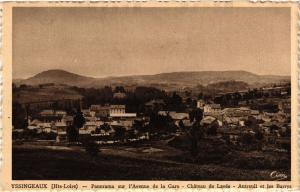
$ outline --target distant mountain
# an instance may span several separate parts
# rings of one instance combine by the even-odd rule
[[[94,78],[83,76],[69,72],[62,70],[49,70],[40,73],[32,77],[18,82],[18,84],[36,85],[43,84],[51,83],[58,84],[74,85],[79,86],[83,86],[87,83],[89,83],[95,80]]]
[[[261,75],[259,75],[245,71],[210,71],[188,72],[180,72],[164,73],[153,75],[147,75],[127,76],[117,77],[95,78],[83,76],[61,70],[48,70],[50,71],[45,71],[27,79],[19,81],[18,84],[22,84],[35,85],[49,83],[64,84],[81,87],[97,87],[121,85],[129,87],[142,86],[152,86],[168,90],[171,89],[180,89],[188,87],[192,88],[200,85],[205,86],[209,85],[222,86],[226,86],[226,84],[215,84],[221,82],[226,82],[235,81],[234,85],[238,83],[238,87],[245,87],[245,85],[255,86],[273,83],[286,82],[290,82],[290,76]]]

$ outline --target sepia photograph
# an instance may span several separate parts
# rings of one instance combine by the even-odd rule
[[[291,7],[13,7],[12,12],[12,121],[12,180],[60,180],[101,181],[281,181],[291,181],[291,69],[292,64],[291,25]]]

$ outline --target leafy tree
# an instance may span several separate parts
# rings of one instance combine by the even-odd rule
[[[96,158],[97,157],[100,150],[99,151],[99,147],[98,144],[94,141],[89,139],[85,139],[83,142],[84,147],[86,151],[92,158]]]
[[[193,157],[196,157],[197,156],[199,152],[198,148],[198,144],[199,138],[200,140],[203,136],[203,130],[200,124],[200,121],[195,121],[197,122],[194,122],[190,131],[190,134],[189,134],[191,138],[191,145],[190,152]]]
[[[67,127],[67,137],[69,142],[77,142],[79,137],[79,130],[77,129],[72,125],[71,125]]]
[[[73,119],[73,123],[72,125],[68,127],[67,131],[68,137],[70,142],[77,142],[79,138],[79,129],[84,125],[86,121],[80,109],[78,109],[76,114],[75,115]]]
[[[274,124],[270,126],[270,132],[273,133],[276,131],[274,130],[279,130],[280,128],[276,125]]]
[[[124,127],[120,126],[114,126],[115,134],[115,138],[119,140],[120,140],[124,139],[126,131],[126,129]]]
[[[115,93],[118,92],[125,93],[125,90],[123,86],[116,86],[114,91]]]
[[[145,127],[145,122],[144,121],[136,120],[135,120],[132,127],[133,127],[133,129],[138,131],[141,132],[147,132],[150,130],[148,128],[150,127],[146,126]]]
[[[21,84],[20,87],[20,89],[24,89],[28,87],[26,84]]]
[[[12,123],[14,127],[15,128],[19,129],[23,129],[27,128],[28,124],[26,115],[26,111],[25,110],[20,103],[16,102],[13,102],[12,111]]]
[[[245,120],[245,125],[248,127],[253,128],[257,126],[257,119],[255,117],[251,116],[250,115],[246,121]]]
[[[105,123],[101,125],[100,128],[100,129],[105,131],[106,132],[110,130],[111,130],[111,128],[109,124],[107,123]]]
[[[84,126],[82,125],[84,125],[86,121],[83,115],[83,114],[80,109],[78,109],[76,114],[73,119],[73,126],[77,128],[78,129],[82,127]]]
[[[203,93],[199,93],[198,98],[199,99],[203,99]]]
[[[185,128],[184,124],[182,120],[180,120],[178,124],[180,128],[184,130]]]
[[[156,113],[152,113],[150,116],[149,128],[151,131],[158,132],[174,132],[175,127],[173,125],[174,123],[168,113],[165,117],[165,115],[159,115]]]
[[[189,113],[189,117],[191,122],[195,121],[199,121],[200,122],[202,120],[203,116],[203,111],[201,109],[197,108],[195,109],[194,109]]]
[[[254,140],[254,138],[251,133],[245,133],[244,135],[243,133],[241,140],[242,138],[242,143],[245,144],[249,145],[252,144],[253,144]]]
[[[183,109],[183,105],[182,98],[175,92],[174,91],[172,95],[169,99],[168,97],[167,104],[168,110],[175,111],[179,111]]]
[[[215,122],[212,122],[211,126],[210,124],[208,131],[207,129],[207,134],[210,135],[217,135],[217,130],[219,126],[217,120],[213,121]]]
[[[256,130],[255,133],[255,139],[259,141],[262,141],[264,139],[264,135],[261,130]]]
[[[202,114],[202,110],[200,109],[196,109],[192,114],[192,119],[195,120],[190,131],[191,142],[191,146],[190,151],[192,156],[195,157],[197,156],[199,151],[198,150],[198,140],[202,138],[204,133],[203,128],[204,127],[201,127],[200,123],[203,117]],[[191,121],[192,123],[192,120]]]

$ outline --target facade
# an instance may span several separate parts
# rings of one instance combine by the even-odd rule
[[[117,120],[119,121],[114,121],[110,122],[110,126],[113,127],[123,127],[127,130],[133,129],[132,128],[134,121],[132,120]]]
[[[112,116],[116,115],[117,114],[125,114],[125,105],[111,105],[109,109],[109,115]]]
[[[208,104],[204,105],[203,111],[203,115],[206,116],[211,116],[216,118],[222,120],[222,110],[220,104]]]
[[[125,109],[125,105],[111,105],[110,108],[109,112],[109,116],[112,118],[134,118],[138,115],[135,113],[126,113]]]
[[[90,109],[90,113],[95,113],[93,114],[97,117],[108,117],[110,113],[110,106],[108,105],[103,105],[105,106],[99,105],[91,105]]]
[[[109,117],[116,118],[135,118],[137,116],[136,113],[114,113],[109,115],[111,116]]]
[[[220,104],[206,104],[204,107],[204,114],[213,113],[217,113],[221,112],[221,108]]]
[[[59,110],[42,110],[40,113],[40,114],[42,117],[55,116],[61,116],[61,117],[67,114],[65,111]]]
[[[68,124],[67,122],[59,122],[55,123],[55,125],[56,131],[58,135],[66,135],[67,134],[67,130]]]
[[[189,118],[189,114],[188,113],[184,113],[170,112],[169,114],[172,119],[176,121],[177,120],[188,120]]]
[[[248,108],[244,107],[239,107],[241,108],[226,108],[223,110],[223,114],[228,117],[246,117],[251,115],[252,114],[252,110]],[[257,111],[253,112],[256,113],[257,113]]]
[[[58,122],[62,121],[62,119],[68,114],[64,111],[60,110],[50,110],[46,109],[48,110],[42,110],[38,115],[36,118],[41,121],[44,122],[50,123],[51,122]]]

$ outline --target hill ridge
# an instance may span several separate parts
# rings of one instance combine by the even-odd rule
[[[49,69],[51,70],[44,71],[24,80],[21,80],[18,84],[38,85],[39,84],[49,83],[66,84],[71,86],[86,87],[100,87],[108,85],[124,85],[135,86],[139,85],[143,86],[160,85],[167,87],[169,86],[188,87],[193,87],[200,84],[202,85],[206,85],[224,81],[242,81],[249,84],[257,84],[274,83],[284,81],[290,81],[290,76],[268,75],[258,75],[254,73],[242,70],[238,70],[214,71],[181,71],[162,73],[151,75],[136,75],[104,77],[98,78],[90,77],[70,72],[65,70],[57,69]]]

